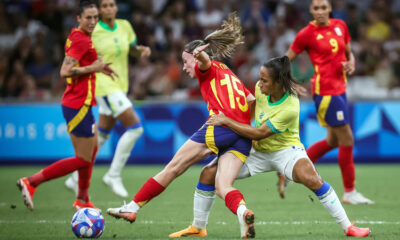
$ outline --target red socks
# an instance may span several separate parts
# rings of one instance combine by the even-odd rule
[[[89,166],[91,163],[86,161],[81,158],[77,157],[70,157],[72,158],[68,158],[60,160],[48,166],[37,173],[28,178],[29,183],[34,187],[36,187],[42,183],[49,180],[63,176],[72,172],[78,169]]]
[[[344,187],[345,192],[350,192],[354,190],[355,186],[355,168],[353,160],[353,146],[339,146],[338,160],[338,164],[339,164],[341,170]]]
[[[315,143],[308,148],[307,149],[307,154],[312,162],[314,163],[318,161],[318,159],[322,157],[324,154],[333,149],[333,147],[329,146],[326,140],[325,139]]]
[[[165,187],[163,186],[159,183],[153,178],[149,178],[145,184],[139,190],[134,197],[133,201],[135,202],[141,207],[151,200],[153,198],[157,196],[165,190]]]
[[[339,144],[338,163],[341,170],[344,187],[345,192],[350,192],[354,190],[355,186],[355,169],[353,159],[353,146],[340,146]],[[307,149],[307,153],[310,159],[313,163],[317,162],[319,158],[329,151],[333,149],[333,147],[329,146],[326,140],[324,139],[313,144]]]
[[[237,210],[240,204],[244,204],[244,198],[240,191],[238,190],[233,190],[226,194],[225,199],[225,204],[236,216],[237,214]]]
[[[88,195],[89,190],[90,182],[93,166],[94,161],[98,148],[99,147],[95,147],[92,156],[91,162],[89,166],[87,167],[80,168],[78,171],[79,176],[78,181],[78,187],[79,185],[78,191],[77,198],[84,201],[84,202],[88,202],[89,200],[89,193]]]

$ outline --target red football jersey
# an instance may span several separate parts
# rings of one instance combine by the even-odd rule
[[[232,73],[230,69],[223,63],[215,61],[211,61],[211,66],[207,71],[203,72],[199,70],[198,63],[195,64],[195,70],[200,87],[201,93],[206,103],[207,103],[210,116],[222,112],[228,117],[236,121],[247,124],[250,124],[250,109],[247,103],[247,97],[250,93],[236,75]]]
[[[346,45],[351,39],[347,26],[344,21],[337,19],[329,19],[329,26],[317,26],[314,21],[311,22],[299,32],[291,46],[292,50],[297,53],[301,53],[303,50],[307,51],[314,66],[314,75],[311,80],[312,86],[312,94],[325,95],[339,95],[345,93],[347,79],[341,62],[347,61],[345,50]]]
[[[95,97],[95,72],[88,74],[70,78],[66,78],[67,86],[62,98],[61,104],[68,107],[75,109],[79,109],[83,104],[88,105],[96,105]],[[73,28],[66,42],[65,47],[65,55],[73,58],[79,61],[79,66],[87,66],[92,64],[97,58],[97,53],[92,44],[91,38],[83,32],[77,28]]]

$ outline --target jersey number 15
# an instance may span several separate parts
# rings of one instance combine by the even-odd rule
[[[230,106],[232,109],[236,109],[236,104],[242,112],[246,112],[248,110],[248,106],[245,93],[241,90],[239,89],[237,83],[241,84],[240,80],[234,76],[228,74],[224,74],[225,78],[220,80],[219,82],[221,86],[225,86],[226,84],[226,90],[227,88],[229,98]],[[223,109],[223,107],[217,93],[216,87],[216,83],[215,78],[211,80],[210,84],[215,97],[217,100],[222,109]],[[235,91],[241,97],[235,97],[233,91]],[[240,99],[243,98],[244,104],[241,104]]]

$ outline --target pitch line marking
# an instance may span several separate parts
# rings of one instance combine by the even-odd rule
[[[298,225],[319,224],[338,224],[333,221],[275,221],[260,221],[255,223],[257,225]],[[68,224],[71,222],[66,220],[37,220],[33,221],[21,220],[12,220],[0,219],[0,224]],[[359,220],[353,221],[358,224],[381,225],[400,225],[400,221],[377,221]],[[151,225],[156,225],[158,224],[169,225],[183,224],[187,222],[158,221],[150,220],[139,221],[134,224]],[[219,221],[215,224],[223,225],[227,225],[229,223],[221,221]],[[116,221],[112,224],[124,224],[126,222]]]

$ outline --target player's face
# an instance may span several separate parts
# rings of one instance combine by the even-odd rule
[[[90,35],[93,31],[97,22],[98,22],[98,11],[97,7],[86,7],[81,14],[77,16],[77,20],[79,23],[79,28],[86,33]]]
[[[115,0],[102,0],[100,3],[99,11],[101,16],[102,16],[103,20],[106,19],[115,19],[117,14],[118,8],[116,4]]]
[[[270,72],[269,69],[263,66],[260,70],[259,77],[260,80],[259,83],[260,90],[262,94],[269,95],[276,93],[280,89],[278,83],[274,82],[269,72]]]
[[[312,14],[318,25],[326,25],[329,21],[329,14],[331,11],[331,7],[330,3],[326,0],[313,0],[310,6],[310,13]]]
[[[188,73],[191,78],[195,78],[196,77],[195,72],[195,66],[196,62],[195,59],[192,54],[190,54],[184,51],[182,54],[183,66],[183,71],[187,73]]]

